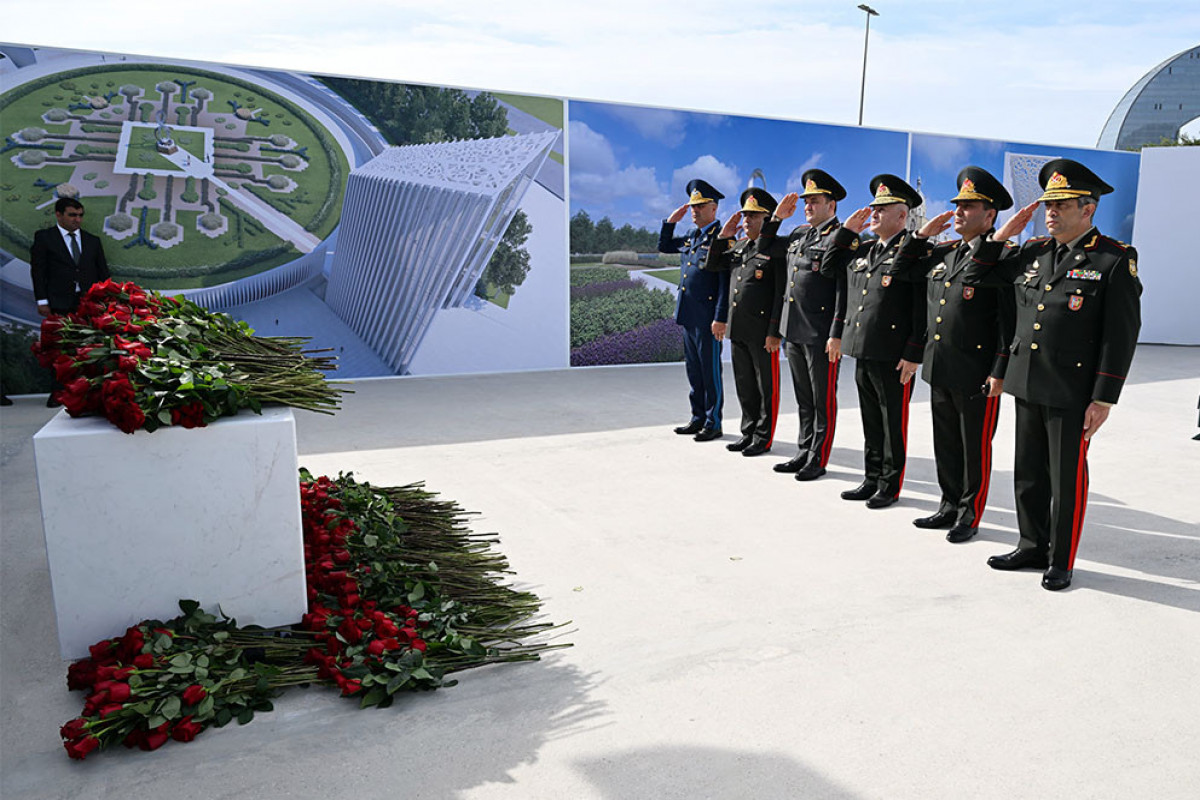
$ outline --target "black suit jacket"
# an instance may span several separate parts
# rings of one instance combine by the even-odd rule
[[[858,248],[858,257],[851,261],[848,272],[848,294],[847,317],[843,338],[843,354],[859,359],[884,360],[895,364],[903,359],[918,364],[923,360],[925,329],[925,297],[924,274],[897,260],[899,245],[906,234],[897,234],[886,247],[878,241]]]
[[[804,226],[794,229],[785,240],[787,266],[783,308],[780,326],[785,339],[795,344],[822,345],[830,338],[841,339],[846,312],[846,267],[858,247],[858,236],[833,219],[820,227]],[[761,253],[776,243],[780,220],[770,219],[765,223],[757,244]]]
[[[965,285],[966,268],[974,262],[979,270],[996,265],[1004,245],[986,239],[990,231],[975,245],[974,253],[961,239],[938,243],[909,234],[901,246],[898,261],[904,263],[912,261],[912,268],[927,277],[927,328],[922,376],[931,385],[977,392],[987,377],[1005,378],[1015,310],[1010,290],[997,288]]]
[[[1137,251],[1092,229],[1060,264],[1055,265],[1056,240],[1042,236],[1008,250],[993,269],[976,263],[967,269],[967,283],[1014,287],[1017,315],[1004,390],[1028,402],[1061,408],[1081,408],[1093,400],[1116,404],[1133,357],[1140,328],[1140,281],[1137,276]]]
[[[53,311],[70,311],[75,309],[78,302],[77,286],[85,292],[95,283],[107,279],[110,275],[100,239],[84,230],[79,231],[81,258],[78,266],[74,263],[65,241],[57,227],[36,231],[30,253],[30,266],[35,298],[39,301],[46,300]]]

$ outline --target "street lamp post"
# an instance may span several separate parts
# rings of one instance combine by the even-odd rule
[[[862,73],[862,80],[860,90],[860,104],[858,122],[861,127],[863,119],[863,108],[865,93],[865,78],[867,63],[867,54],[869,41],[870,21],[872,16],[878,16],[879,12],[865,4],[859,4],[858,8],[866,13],[866,29],[864,41],[864,55]]]

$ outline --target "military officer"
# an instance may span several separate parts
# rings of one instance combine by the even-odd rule
[[[725,225],[711,248],[706,269],[722,275],[729,274],[731,286],[727,328],[716,333],[718,339],[727,334],[731,343],[735,384],[742,413],[741,438],[726,447],[745,456],[755,456],[769,451],[773,441],[778,405],[778,354],[781,342],[779,327],[783,301],[786,247],[779,241],[762,249],[757,246],[764,223],[777,206],[775,199],[763,189],[751,187],[740,196],[742,207]],[[743,227],[744,237],[734,241],[739,224]]]
[[[1008,251],[995,268],[975,263],[967,271],[966,282],[1015,286],[1016,322],[1004,389],[1016,397],[1015,497],[1020,538],[1016,550],[989,558],[988,565],[999,570],[1045,569],[1041,585],[1051,591],[1069,587],[1086,508],[1088,485],[1087,455],[1091,437],[1100,429],[1118,399],[1135,350],[1140,324],[1140,285],[1135,249],[1101,234],[1092,223],[1099,198],[1113,189],[1084,165],[1067,158],[1048,161],[1038,175],[1043,194],[1007,221],[991,238],[1005,242],[1026,227],[1039,202],[1043,204],[1049,237],[1038,237]]]
[[[965,542],[975,535],[987,501],[992,461],[992,442],[997,424],[1013,316],[1011,292],[1001,289],[964,285],[962,276],[973,259],[985,265],[995,265],[1002,245],[986,238],[993,231],[997,213],[1012,206],[1012,197],[996,178],[981,168],[968,165],[957,176],[958,194],[950,200],[956,207],[932,219],[902,243],[899,261],[911,260],[928,279],[926,336],[922,377],[930,385],[934,451],[941,498],[936,513],[913,521],[918,528],[950,528],[946,538],[953,543]],[[948,229],[952,221],[959,239],[935,244],[930,239]]]
[[[760,250],[774,245],[781,222],[791,216],[802,197],[807,225],[795,228],[786,239],[786,285],[780,326],[799,413],[798,455],[773,467],[776,472],[793,473],[798,481],[814,480],[824,474],[832,448],[837,416],[836,391],[840,364],[842,331],[846,312],[846,268],[859,246],[858,235],[841,226],[837,216],[837,203],[846,196],[845,188],[824,170],[810,169],[801,176],[805,191],[786,195],[764,226],[758,242]]]
[[[674,428],[676,434],[693,436],[696,441],[708,441],[722,437],[723,389],[721,359],[723,333],[728,309],[728,282],[725,275],[702,268],[721,225],[716,216],[718,201],[725,197],[704,180],[694,179],[687,184],[688,202],[677,209],[663,222],[657,247],[661,253],[680,253],[680,279],[677,296],[676,321],[683,329],[685,363],[690,389],[691,418],[688,424]],[[683,237],[674,237],[674,227],[689,211],[695,228]]]
[[[852,261],[848,270],[848,309],[842,345],[844,354],[856,358],[855,375],[864,432],[865,480],[856,488],[841,493],[843,500],[866,501],[867,508],[884,508],[896,503],[902,487],[905,466],[908,410],[913,378],[923,357],[925,322],[925,290],[914,286],[914,281],[924,282],[924,274],[902,268],[896,257],[903,238],[909,210],[921,206],[921,196],[899,176],[882,173],[871,180],[872,203],[851,215],[842,226],[854,234],[860,233],[869,218],[871,231],[878,238]]]

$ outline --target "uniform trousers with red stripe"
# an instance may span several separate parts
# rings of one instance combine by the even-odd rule
[[[828,463],[836,426],[837,410],[836,390],[840,361],[829,362],[824,343],[812,344],[797,344],[787,340],[785,350],[798,407],[799,421],[798,456],[808,455],[803,465],[812,464],[824,468]]]
[[[934,451],[941,496],[939,511],[954,511],[956,523],[974,528],[978,526],[987,502],[992,466],[992,443],[999,415],[1000,397],[985,397],[972,391],[933,385],[931,389],[931,409]]]
[[[868,483],[875,482],[878,492],[893,497],[899,496],[902,487],[906,460],[906,443],[909,406],[914,380],[910,379],[905,385],[900,382],[899,360],[856,359],[855,379],[857,384],[864,435],[865,476]]]
[[[763,343],[731,340],[731,356],[736,390],[741,408],[741,432],[743,436],[750,436],[753,442],[769,448],[773,442],[778,406],[779,362],[777,351],[768,354]]]
[[[1083,524],[1088,492],[1087,442],[1083,438],[1084,407],[1065,409],[1033,403],[1016,398],[1015,498],[1020,538],[1018,549],[1035,551],[1048,554],[1051,566],[1072,570]]]

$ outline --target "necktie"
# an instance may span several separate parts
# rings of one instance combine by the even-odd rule
[[[73,261],[77,267],[78,266],[81,258],[81,253],[78,242],[76,238],[76,232],[73,231],[69,233],[70,243],[70,250]]]
[[[1069,249],[1067,245],[1063,244],[1059,244],[1056,250],[1055,263],[1056,268],[1064,263],[1068,257]]]

